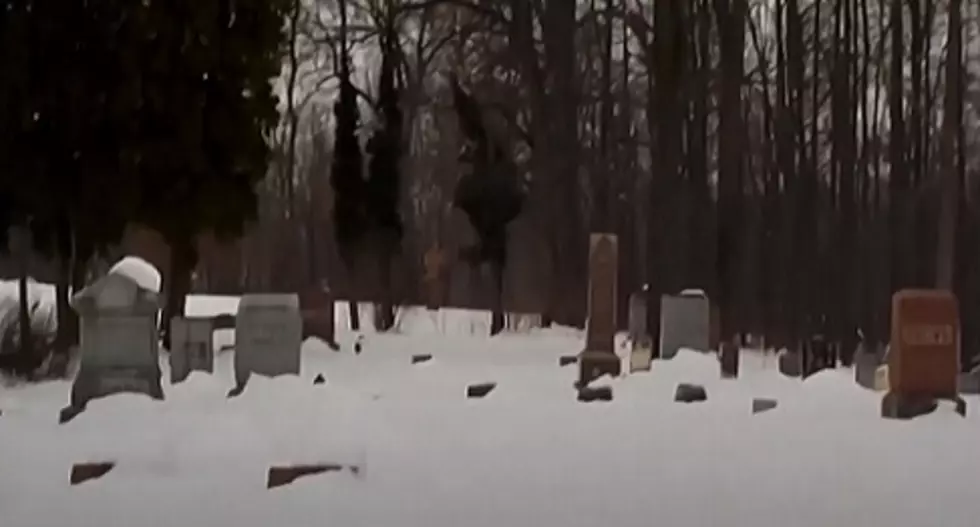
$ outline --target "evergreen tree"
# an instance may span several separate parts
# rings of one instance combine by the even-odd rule
[[[346,1],[340,0],[341,22],[339,78],[339,96],[334,105],[334,113],[336,121],[334,155],[330,177],[335,196],[333,210],[335,237],[340,256],[349,274],[353,274],[359,249],[364,239],[367,227],[367,214],[364,197],[366,184],[363,172],[363,160],[357,133],[360,121],[356,90],[351,83],[351,68],[346,36],[347,26]],[[351,328],[357,332],[360,326],[356,300],[351,295],[349,306]]]
[[[182,314],[191,274],[198,261],[197,240],[200,234],[211,231],[219,240],[237,237],[257,214],[256,185],[265,177],[270,161],[269,135],[278,122],[277,100],[271,83],[279,75],[286,36],[284,21],[290,7],[290,0],[171,0],[147,5],[148,37],[142,48],[144,72],[140,131],[141,141],[140,164],[141,184],[140,219],[163,235],[171,250],[164,316],[164,341],[169,344],[169,320]]]
[[[454,205],[466,214],[478,237],[476,246],[461,249],[461,257],[475,266],[485,262],[490,264],[494,276],[496,295],[491,324],[491,335],[501,332],[504,326],[503,303],[503,280],[507,259],[507,227],[521,212],[526,194],[519,181],[516,168],[502,146],[490,137],[484,124],[481,111],[475,100],[459,86],[457,80],[453,79],[454,104],[461,128],[466,138],[460,160],[468,166],[468,170],[462,175],[457,185],[454,198]]]
[[[377,254],[379,278],[383,295],[378,330],[387,331],[394,326],[394,307],[391,280],[391,262],[400,245],[403,234],[403,225],[399,210],[400,184],[400,164],[402,153],[402,132],[403,120],[400,104],[400,92],[396,83],[396,60],[398,49],[398,37],[396,31],[394,14],[391,9],[387,17],[385,30],[380,40],[382,51],[382,61],[379,79],[378,104],[381,121],[380,126],[373,135],[367,147],[371,155],[365,197],[369,222],[375,242],[373,249]]]

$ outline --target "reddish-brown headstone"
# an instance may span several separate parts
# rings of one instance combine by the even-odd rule
[[[890,390],[900,394],[941,398],[957,397],[957,382],[959,371],[959,355],[960,325],[957,299],[951,292],[939,290],[902,290],[892,296],[891,342],[888,362]]]
[[[316,288],[299,293],[300,307],[303,323],[303,332],[304,338],[310,336],[316,337],[330,344],[335,343],[335,311],[334,300],[328,289]]]
[[[586,351],[614,353],[614,338],[616,330],[616,305],[618,258],[618,241],[616,236],[611,234],[592,234],[590,241],[588,315]]]

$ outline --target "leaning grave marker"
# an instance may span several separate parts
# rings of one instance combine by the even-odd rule
[[[210,374],[214,371],[213,323],[212,318],[196,318],[174,317],[171,322],[171,347],[169,360],[171,369],[171,383],[176,384],[185,380],[192,371],[202,371]]]
[[[63,414],[63,420],[67,420],[83,410],[89,401],[112,394],[125,392],[142,393],[156,399],[163,399],[158,353],[157,316],[160,305],[158,292],[141,287],[131,276],[119,273],[110,273],[72,297],[71,306],[79,313],[81,357],[79,370],[72,387],[70,407]]]
[[[243,296],[240,302],[236,318],[234,367],[236,380],[236,389],[242,390],[252,373],[273,378],[282,375],[298,375],[300,371],[300,350],[302,343],[302,318],[297,294],[251,294]]]
[[[616,303],[618,256],[618,240],[614,234],[595,234],[590,235],[588,307],[586,346],[580,357],[579,385],[584,386],[605,373],[614,376],[620,375],[622,368],[620,358],[615,354],[614,341],[616,330]]]
[[[712,332],[712,311],[709,299],[704,294],[665,295],[661,297],[661,313],[660,358],[665,359],[672,359],[682,347],[700,351],[707,351],[711,349]]]

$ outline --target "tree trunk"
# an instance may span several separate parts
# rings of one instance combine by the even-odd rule
[[[936,288],[954,291],[956,251],[956,237],[960,199],[960,179],[957,171],[956,154],[956,141],[962,116],[962,105],[960,92],[962,53],[961,0],[950,0],[948,15],[948,54],[946,66],[945,104],[943,126],[940,146],[942,169],[941,175],[942,189],[936,265]]]
[[[34,359],[34,347],[31,318],[31,309],[28,284],[29,278],[29,267],[32,244],[29,224],[15,229],[16,249],[19,278],[18,284],[19,306],[19,335],[20,341],[19,352],[22,358],[29,363]],[[31,373],[35,368],[30,368]]]

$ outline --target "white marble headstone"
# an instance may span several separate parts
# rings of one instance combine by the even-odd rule
[[[237,386],[243,387],[252,373],[273,378],[280,375],[298,375],[300,371],[300,350],[302,342],[302,320],[298,295],[294,294],[254,294],[242,296],[236,318],[234,367]]]
[[[213,332],[212,318],[194,318],[174,317],[171,323],[171,348],[170,353],[171,383],[175,384],[184,381],[192,371],[201,371],[213,374],[214,366],[214,356],[212,336]]]
[[[709,298],[702,296],[692,295],[670,296],[661,297],[661,317],[660,358],[665,359],[673,358],[682,347],[700,351],[710,351],[711,310]]]

